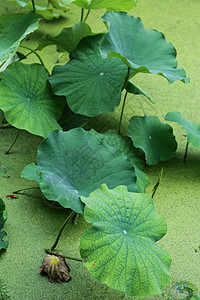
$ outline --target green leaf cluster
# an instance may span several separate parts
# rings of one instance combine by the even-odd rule
[[[142,170],[145,164],[153,165],[174,157],[177,145],[171,126],[162,122],[155,116],[131,116],[126,137],[120,134],[127,94],[139,95],[154,103],[150,95],[133,82],[138,73],[145,73],[161,75],[171,83],[177,80],[187,83],[185,71],[177,68],[176,51],[172,44],[166,41],[163,34],[155,30],[146,30],[139,18],[135,18],[125,12],[136,5],[137,0],[59,0],[50,0],[50,7],[40,7],[33,5],[34,1],[26,1],[12,0],[23,7],[28,7],[34,11],[30,13],[0,16],[0,63],[0,108],[9,124],[44,138],[38,149],[36,164],[32,163],[25,167],[21,176],[29,180],[37,181],[43,194],[48,200],[56,202],[65,208],[69,208],[75,212],[84,214],[85,220],[93,224],[82,234],[80,250],[84,264],[97,279],[111,287],[125,292],[125,296],[147,296],[160,293],[162,288],[167,285],[171,277],[169,271],[171,259],[167,252],[157,247],[156,242],[165,235],[167,228],[165,220],[155,212],[152,198],[144,193],[149,180],[147,176]],[[49,20],[60,15],[54,13],[54,8],[67,13],[69,4],[75,5],[81,9],[81,20],[69,28],[63,28],[57,36],[44,35],[39,42],[37,49],[29,49],[23,39],[38,28],[39,18],[34,15],[38,14]],[[123,101],[119,121],[118,132],[111,130],[101,133],[91,128],[95,118],[101,114],[113,112]],[[50,75],[44,65],[39,53],[46,47],[54,44],[58,53],[69,52],[69,60],[63,65],[55,65]],[[176,121],[184,127],[188,133],[188,141],[199,147],[199,126],[182,118],[179,114],[168,113],[165,120]],[[107,27],[107,33],[94,33],[85,21],[92,9],[106,9],[107,11],[102,18]],[[29,56],[31,52],[39,58],[40,64],[24,64],[21,59]],[[19,46],[32,51],[18,61],[15,56]],[[89,10],[84,18],[85,9]],[[8,243],[2,242],[5,248]],[[5,233],[1,232],[3,238]]]

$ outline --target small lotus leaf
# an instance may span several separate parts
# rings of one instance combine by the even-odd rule
[[[28,14],[9,14],[0,16],[0,42],[1,40],[0,47],[0,64],[7,60],[14,55],[18,48],[21,41],[29,34],[37,29],[38,27],[39,18],[34,16],[32,12]]]
[[[62,0],[61,1],[55,0],[49,0],[52,5],[54,8],[63,10],[65,12],[69,11],[69,7],[65,6],[68,4],[72,2],[74,0],[69,1],[68,0],[66,4],[66,1],[62,1]]]
[[[2,230],[3,227],[5,222],[5,205],[2,199],[0,197],[0,250],[5,249],[8,247],[8,241],[3,241],[4,236],[6,236],[6,233],[3,231]]]
[[[127,72],[127,67],[123,64],[119,58],[113,58],[103,59],[99,50],[101,40],[103,35],[97,35],[95,36],[87,37],[83,39],[75,50],[70,53],[70,60],[65,66],[55,66],[52,75],[49,79],[50,83],[55,94],[58,95],[66,96],[68,105],[73,112],[93,117],[103,113],[111,112],[119,105],[121,98],[121,91],[124,79]]]
[[[82,8],[87,9],[104,9],[118,11],[126,11],[136,6],[137,0],[114,0],[116,1],[110,0],[76,0],[72,3]]]
[[[56,45],[58,53],[59,52],[63,52],[67,51],[67,52],[71,53],[72,50],[74,50],[82,38],[93,35],[91,29],[88,24],[82,22],[78,22],[73,25],[73,27],[67,28],[62,29],[62,30],[59,35],[55,36],[45,35],[39,40],[39,43],[38,50],[42,50],[44,48],[49,45]]]
[[[182,69],[177,69],[176,51],[172,44],[166,41],[163,34],[155,30],[146,30],[141,22],[140,18],[135,18],[124,12],[107,12],[101,19],[108,24],[109,30],[102,41],[101,48],[103,57],[120,57],[127,66],[138,72],[158,74],[164,76],[171,83],[177,80],[180,80],[184,82],[188,81],[185,76],[185,71]]]
[[[34,180],[40,183],[41,175],[37,174],[40,172],[38,172],[39,170],[39,166],[34,163],[30,163],[32,164],[26,165],[21,174],[22,179],[23,177],[29,180]]]
[[[162,123],[157,117],[153,116],[147,117],[146,115],[143,117],[135,116],[130,119],[128,130],[128,135],[132,140],[135,147],[140,148],[145,152],[146,160],[147,164],[154,165],[161,161],[165,161],[173,157],[177,148],[177,144],[174,137],[172,127],[167,124]]]
[[[140,87],[136,85],[131,81],[129,80],[127,84],[126,89],[129,93],[131,93],[135,95],[142,95],[146,97],[151,103],[156,103],[150,98],[151,97],[147,95],[146,92],[143,91]]]
[[[80,128],[76,128],[66,132],[58,131],[54,131],[50,133],[47,139],[42,142],[38,150],[38,156],[37,163],[43,180],[39,182],[41,189],[47,199],[57,201],[64,207],[70,208],[79,213],[83,211],[83,204],[80,200],[80,196],[87,196],[104,182],[111,188],[121,184],[127,185],[129,191],[137,192],[136,179],[134,169],[131,161],[116,148],[109,146],[103,139],[101,140],[90,133]],[[30,175],[25,178],[29,179]]]
[[[126,186],[119,186],[110,191],[104,183],[87,198],[81,196],[81,200],[85,203],[84,216],[87,222],[94,224],[86,230],[81,238],[80,249],[81,256],[86,266],[96,279],[106,284],[112,288],[124,291],[126,296],[132,296],[143,297],[155,294],[160,293],[162,288],[167,285],[171,278],[169,272],[169,268],[171,261],[169,254],[155,245],[155,242],[161,239],[166,232],[167,228],[164,218],[156,213],[152,199],[148,194],[132,193],[128,192]]]
[[[38,14],[42,16],[44,18],[48,20],[52,20],[54,18],[58,18],[60,15],[56,13],[53,12],[53,8],[49,7],[43,7],[36,5],[35,6],[35,10],[36,14]],[[33,8],[32,1],[27,2],[23,0],[11,0],[14,2],[18,3],[20,6],[29,8],[29,9],[33,10]]]
[[[49,75],[47,70],[42,66],[38,64],[27,65],[17,62],[8,66],[8,67],[5,71],[1,73],[0,92],[0,107],[4,112],[6,120],[14,126],[20,129],[24,129],[34,134],[46,137],[50,131],[61,128],[57,122],[61,115],[64,105],[64,99],[53,95],[48,80]]]
[[[187,120],[182,116],[180,112],[170,112],[165,116],[165,120],[169,121],[173,121],[178,123],[180,125],[185,129],[187,133],[187,137],[188,143],[190,143],[194,146],[198,148],[200,148],[200,124],[192,122]]]

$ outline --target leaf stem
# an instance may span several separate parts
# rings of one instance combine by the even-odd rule
[[[36,12],[34,0],[30,0],[32,1],[33,11],[35,15]]]
[[[41,189],[38,187],[31,187],[27,188],[24,188],[13,192],[13,194],[22,194],[20,192],[22,191],[34,189]]]
[[[90,13],[90,9],[88,9],[87,13],[83,21],[85,23]]]
[[[189,143],[187,141],[186,146],[184,157],[184,163],[186,163],[188,150]]]
[[[5,154],[9,154],[10,152],[10,151],[14,145],[18,138],[19,134],[19,130],[20,131],[18,128],[17,133],[17,134],[13,142],[9,148],[5,153]]]
[[[40,62],[43,67],[44,65],[44,64],[39,54],[34,50],[29,47],[20,45],[19,47],[21,47],[29,50],[36,55]]]
[[[163,173],[163,166],[160,172],[159,176],[155,185],[153,189],[152,190],[152,196],[151,194],[152,200],[160,184]]]
[[[74,117],[78,115],[76,114],[71,115],[69,118],[68,118],[58,123],[61,125],[63,125],[67,123],[73,119],[74,118],[76,118]]]
[[[122,91],[125,89],[128,83],[130,72],[130,67],[128,67],[128,69],[126,77],[124,81],[124,83],[122,87]]]
[[[84,14],[84,9],[82,7],[81,12],[81,17],[80,22],[83,22]]]
[[[82,262],[82,259],[78,258],[65,255],[63,255],[59,253],[55,253],[55,252],[48,249],[45,249],[45,251],[46,253],[51,255],[62,256],[64,258],[70,259],[73,260],[80,262]]]
[[[63,224],[60,230],[55,242],[51,248],[51,251],[53,251],[56,247],[59,241],[61,235],[66,225],[70,219],[72,217],[74,217],[72,216],[76,214],[74,213],[76,212],[72,211]]]
[[[120,117],[119,125],[118,129],[118,133],[120,136],[121,127],[122,119],[125,106],[127,96],[128,92],[127,90],[125,93],[125,94],[123,102],[123,104]]]
[[[88,120],[85,122],[80,126],[78,127],[81,128],[82,128],[89,123],[90,120]]]
[[[121,126],[123,114],[124,112],[125,104],[128,92],[126,91],[123,102],[122,110],[121,112],[119,124],[118,131],[119,136],[120,134]],[[130,69],[128,66],[128,69],[126,77],[124,81],[124,83],[122,87],[122,91],[126,88],[129,78],[130,73]]]

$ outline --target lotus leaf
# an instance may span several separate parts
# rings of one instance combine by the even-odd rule
[[[1,40],[0,47],[0,64],[7,60],[15,54],[18,48],[21,41],[29,34],[37,29],[38,27],[39,18],[34,16],[32,12],[28,14],[9,14],[0,16],[0,42]]]
[[[39,180],[41,189],[47,199],[56,201],[66,208],[70,208],[79,213],[83,211],[83,204],[80,200],[80,196],[87,196],[104,182],[111,188],[121,184],[127,185],[129,191],[137,192],[136,179],[134,168],[131,161],[116,148],[109,146],[103,138],[101,140],[90,133],[80,128],[76,128],[66,132],[60,131],[54,131],[49,134],[48,138],[41,143],[38,150],[37,167],[30,165],[26,167],[22,174],[26,179],[37,180],[34,172],[41,176],[43,180]],[[34,174],[30,176],[31,168]]]
[[[185,129],[187,133],[187,137],[188,143],[190,143],[194,146],[198,148],[200,148],[200,124],[195,123],[187,120],[182,116],[180,112],[170,112],[165,116],[165,120],[169,121],[173,121],[176,122],[180,125]]]
[[[142,95],[146,97],[150,102],[155,103],[150,97],[150,96],[147,95],[146,92],[143,91],[140,87],[136,85],[131,81],[129,80],[127,84],[126,89],[129,93],[131,93],[135,95]]]
[[[53,73],[49,80],[53,90],[56,95],[66,96],[68,105],[73,112],[93,117],[102,113],[111,112],[119,105],[121,98],[121,91],[124,79],[127,72],[127,67],[123,64],[119,58],[113,58],[103,59],[99,50],[101,40],[103,35],[97,35],[95,36],[87,37],[83,39],[75,50],[70,53],[70,60],[65,66],[54,66]]]
[[[38,49],[41,50],[47,46],[50,45],[56,45],[58,53],[59,52],[64,52],[66,51],[70,53],[70,52],[76,48],[81,39],[87,36],[93,35],[91,29],[88,24],[82,22],[78,22],[73,25],[73,27],[67,28],[62,29],[62,30],[59,35],[58,35],[54,37],[49,35],[45,35],[39,40],[39,44]]]
[[[52,20],[54,18],[58,18],[60,15],[53,12],[53,8],[49,7],[43,7],[36,5],[35,6],[35,10],[36,14],[38,14],[42,16],[44,18],[48,20]],[[27,7],[32,10],[33,10],[33,8],[32,1],[27,2],[23,0],[12,0],[12,1],[17,3],[21,6],[23,7]]]
[[[54,8],[63,10],[65,12],[69,11],[69,7],[66,6],[66,5],[71,3],[73,0],[69,1],[64,0],[66,1],[64,1],[60,0],[62,1],[54,0],[49,0],[52,5]]]
[[[128,134],[131,138],[135,147],[140,148],[145,152],[146,160],[147,164],[154,165],[161,161],[165,161],[173,157],[177,148],[177,144],[174,137],[172,127],[167,124],[162,123],[157,117],[153,116],[147,117],[146,115],[143,117],[135,116],[130,119],[128,130]]]
[[[147,194],[133,193],[128,192],[126,186],[119,186],[110,191],[104,183],[87,198],[81,196],[81,200],[85,203],[84,216],[87,222],[94,224],[84,232],[81,239],[80,248],[80,252],[84,263],[95,278],[111,287],[125,292],[125,296],[132,296],[143,297],[155,294],[160,293],[162,288],[167,285],[171,278],[169,271],[171,259],[168,253],[155,245],[155,242],[159,240],[165,235],[167,228],[164,218],[156,213],[154,207],[152,198]]]
[[[6,120],[12,125],[20,129],[24,129],[34,134],[46,137],[50,131],[61,128],[57,122],[61,115],[64,105],[64,99],[60,97],[56,97],[52,92],[49,84],[47,80],[49,76],[48,71],[42,66],[38,64],[25,65],[20,62],[16,62],[8,66],[6,70],[1,73],[0,92],[0,107],[4,112]]]
[[[124,12],[106,12],[102,19],[107,25],[109,30],[102,41],[101,50],[103,57],[120,57],[128,67],[138,72],[158,74],[164,76],[171,83],[177,80],[180,80],[184,82],[189,82],[187,81],[184,69],[177,69],[176,51],[172,44],[166,41],[163,34],[155,30],[145,30],[140,18],[135,18]]]
[[[87,9],[104,9],[104,8],[108,10],[121,11],[121,10],[124,11],[128,10],[136,6],[136,4],[137,0],[114,0],[116,1],[110,0],[74,0],[73,3],[74,4],[82,8]]]

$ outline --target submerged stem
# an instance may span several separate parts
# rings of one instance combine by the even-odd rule
[[[17,134],[13,142],[9,148],[5,153],[5,154],[9,154],[10,152],[10,151],[14,145],[18,138],[19,134],[19,128],[17,131]]]
[[[187,157],[187,155],[189,143],[187,141],[186,146],[184,157],[184,163],[186,163]]]
[[[39,54],[34,50],[29,47],[20,45],[19,47],[21,47],[29,50],[36,55],[39,60],[42,66],[43,65],[44,67],[44,64]]]
[[[34,189],[41,189],[38,187],[31,187],[27,188],[24,188],[13,192],[13,194],[20,194],[21,191],[29,190]]]
[[[90,9],[88,9],[87,13],[83,21],[85,23],[90,13]]]
[[[82,7],[81,12],[81,17],[80,22],[83,22],[84,14],[84,9]]]
[[[72,211],[63,224],[60,230],[55,242],[51,248],[51,251],[53,251],[56,247],[59,241],[61,235],[65,227],[69,220],[75,213],[76,212]]]

